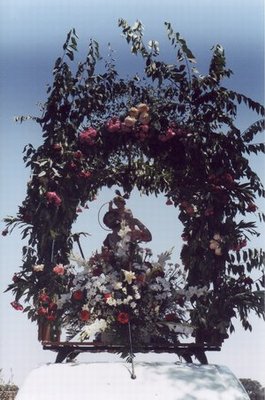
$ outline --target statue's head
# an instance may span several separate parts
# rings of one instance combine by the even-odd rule
[[[121,196],[116,196],[113,200],[114,205],[117,207],[125,206],[126,202],[124,198]]]
[[[118,210],[111,210],[106,213],[103,218],[103,222],[108,228],[113,229],[119,227],[120,227],[121,219],[121,217],[117,211]]]

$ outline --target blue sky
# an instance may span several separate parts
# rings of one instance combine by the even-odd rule
[[[41,143],[41,135],[38,126],[31,122],[14,124],[14,115],[38,114],[38,103],[45,101],[47,84],[51,81],[51,73],[54,61],[60,54],[67,32],[74,26],[80,38],[80,56],[84,55],[88,40],[92,37],[98,41],[104,51],[108,42],[112,44],[119,69],[124,75],[138,68],[137,57],[132,57],[117,25],[118,18],[122,17],[132,24],[138,18],[145,26],[145,40],[159,40],[162,53],[169,57],[169,49],[163,24],[167,20],[184,36],[198,60],[198,68],[205,73],[211,54],[210,48],[217,43],[222,44],[226,51],[228,65],[234,72],[232,79],[226,85],[260,102],[264,101],[264,6],[262,0],[148,0],[144,1],[62,0],[1,0],[0,7],[0,175],[1,190],[0,201],[1,217],[16,213],[17,207],[24,199],[29,172],[24,167],[22,160],[22,148],[29,142],[36,146]],[[1,344],[0,351],[1,366],[7,374],[13,369],[15,381],[20,384],[30,369],[43,362],[52,361],[54,357],[53,353],[43,352],[36,338],[36,327],[28,321],[25,315],[16,313],[9,305],[12,299],[11,294],[1,294],[20,265],[22,246],[19,233],[0,239],[1,260],[0,281]],[[265,354],[263,350],[264,324],[253,316],[253,333],[244,332],[241,327],[227,342],[221,353],[210,354],[209,361],[228,365],[239,377],[251,377],[265,383],[265,377],[260,370]],[[143,220],[153,233],[154,240],[152,246],[158,251],[168,249],[175,245],[176,258],[181,246],[180,236],[181,226],[176,220],[176,211],[162,206],[165,199],[141,198],[136,193],[129,204],[136,216]],[[100,205],[112,198],[112,192],[105,190],[97,202],[80,218],[79,227],[93,234],[85,246],[86,255],[99,247],[106,233],[100,230],[97,221],[97,213]],[[257,118],[243,107],[238,118],[238,124],[242,130]],[[264,178],[264,159],[260,157],[251,160],[255,169]],[[252,245],[261,246],[265,235]]]

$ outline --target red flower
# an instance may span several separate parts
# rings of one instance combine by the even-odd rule
[[[253,280],[249,277],[247,277],[244,279],[244,283],[247,285],[252,285],[253,284]]]
[[[14,301],[10,303],[12,307],[16,310],[21,311],[23,310],[23,306],[19,303],[15,301]]]
[[[80,314],[79,315],[81,321],[88,321],[90,318],[90,312],[87,310],[81,310]]]
[[[48,313],[48,308],[42,306],[38,308],[37,312],[39,316],[46,316]]]
[[[54,143],[56,144],[53,144],[52,149],[53,147],[53,150],[57,151],[61,151],[62,149],[62,145],[58,143]]]
[[[189,236],[185,234],[182,234],[181,236],[183,241],[188,241],[189,240]]]
[[[127,324],[129,321],[129,317],[128,313],[124,312],[120,312],[117,317],[117,321],[122,324]]]
[[[173,313],[170,313],[165,315],[165,320],[168,322],[177,322],[178,320],[177,316]]]
[[[105,293],[104,295],[104,299],[105,301],[111,297],[111,293]]]
[[[84,170],[80,172],[79,175],[80,178],[84,178],[87,179],[91,177],[92,173],[89,171],[84,171]]]
[[[230,185],[232,185],[234,182],[234,177],[229,173],[225,173],[222,177],[225,184]]]
[[[172,128],[168,128],[165,135],[159,135],[158,139],[163,142],[165,142],[173,138],[176,134],[176,133]]]
[[[38,298],[40,302],[44,303],[48,303],[50,302],[50,298],[46,293],[42,293],[38,296],[40,297]]]
[[[46,196],[48,203],[53,204],[56,206],[60,206],[62,202],[61,198],[55,193],[57,192],[48,192],[47,191]]]
[[[47,320],[51,321],[55,321],[56,319],[56,315],[52,314],[48,314],[46,317]]]
[[[72,297],[74,300],[79,301],[83,300],[84,296],[84,294],[82,290],[77,290],[73,292]]]
[[[77,166],[75,162],[71,161],[69,165],[69,167],[70,169],[75,171],[77,168]]]
[[[83,153],[79,150],[77,150],[77,151],[73,153],[73,157],[77,159],[79,159],[83,158]]]
[[[15,283],[16,283],[20,280],[16,273],[13,275],[12,281]]]
[[[146,276],[145,274],[141,274],[136,276],[136,281],[140,284],[144,284],[146,280]]]
[[[93,276],[100,276],[103,271],[102,267],[100,266],[94,268],[92,274],[93,272]]]
[[[56,303],[50,303],[49,306],[49,311],[54,312],[56,311],[58,307]]]
[[[253,203],[249,203],[246,209],[246,211],[251,212],[255,212],[257,210],[257,206]]]

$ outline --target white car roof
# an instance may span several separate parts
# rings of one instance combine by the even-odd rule
[[[123,362],[95,362],[91,363],[72,363],[44,365],[31,371],[18,393],[16,400],[106,400],[206,400],[249,400],[248,396],[238,380],[227,367],[215,365],[203,365],[179,363],[153,362],[135,362],[135,369],[136,379],[131,379],[131,364]]]

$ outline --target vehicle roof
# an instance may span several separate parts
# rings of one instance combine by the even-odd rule
[[[248,396],[238,380],[227,367],[215,365],[203,365],[179,363],[153,362],[135,362],[135,369],[136,379],[131,379],[131,364],[123,362],[94,362],[92,363],[72,363],[44,365],[31,371],[22,387],[19,391],[16,400],[83,400],[87,399],[106,400],[106,394],[108,400],[165,400],[165,395],[168,400],[249,400]]]

